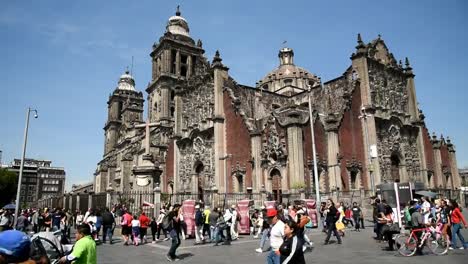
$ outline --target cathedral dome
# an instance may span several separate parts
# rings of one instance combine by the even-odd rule
[[[135,83],[134,79],[132,75],[130,75],[129,71],[126,71],[122,76],[121,74],[118,84],[118,89],[121,90],[126,90],[135,91]]]
[[[166,27],[167,32],[169,32],[176,35],[182,35],[187,37],[191,37],[189,35],[189,29],[188,24],[185,18],[182,17],[178,5],[177,10],[175,16],[170,17]]]
[[[294,51],[290,48],[282,48],[279,52],[278,56],[280,61],[279,67],[269,73],[261,80],[257,84],[257,88],[261,88],[273,92],[277,92],[282,94],[286,93],[291,94],[301,92],[308,89],[309,85],[314,86],[320,82],[319,78],[305,69],[294,64]]]

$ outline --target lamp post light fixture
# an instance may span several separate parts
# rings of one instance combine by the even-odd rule
[[[14,220],[14,224],[13,228],[16,228],[17,222],[20,206],[20,196],[21,190],[22,178],[24,167],[24,163],[26,151],[28,133],[30,114],[32,112],[34,112],[34,118],[38,118],[38,111],[35,109],[31,109],[30,106],[27,110],[26,121],[24,135],[22,154],[22,158],[21,159],[19,175],[17,187],[16,201],[15,212]]]
[[[366,108],[363,106],[361,106],[361,115],[357,118],[365,120],[364,121],[364,131],[365,143],[367,147],[367,151],[369,166],[368,168],[370,181],[371,181],[371,185],[372,195],[375,195],[375,190],[374,177],[372,169],[372,157],[371,148],[369,144],[368,133],[367,122],[367,118],[371,116],[371,115],[366,112]]]
[[[308,85],[308,93],[309,91],[308,97],[308,101],[309,115],[311,134],[313,162],[314,177],[314,181],[316,196],[316,208],[318,207],[320,202],[321,202],[320,197],[320,193],[318,173],[316,154],[315,136],[314,129],[314,121],[315,121],[313,117],[311,93],[312,92],[311,85]],[[316,216],[318,217],[317,222],[318,223],[320,223],[320,213]],[[319,113],[318,115],[323,116],[325,115]]]

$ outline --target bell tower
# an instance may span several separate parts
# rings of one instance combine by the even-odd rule
[[[142,123],[143,103],[144,101],[142,92],[136,91],[135,88],[135,81],[127,70],[119,79],[117,88],[114,91],[109,97],[108,103],[108,117],[104,128],[105,134],[105,138],[104,155],[105,155],[113,150],[120,139],[120,130],[134,123]]]
[[[188,24],[185,18],[182,16],[178,6],[175,15],[169,18],[166,28],[165,34],[159,39],[159,43],[154,43],[152,52],[150,54],[152,61],[152,80],[149,84],[146,90],[148,94],[148,111],[151,122],[173,123],[176,115],[176,107],[175,98],[176,88],[191,77],[196,75],[196,68],[203,58],[204,51],[200,39],[196,42],[190,37]]]

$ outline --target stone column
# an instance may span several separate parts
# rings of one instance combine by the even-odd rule
[[[196,173],[192,173],[191,176],[191,182],[192,188],[191,190],[192,194],[198,194],[198,174]]]
[[[288,146],[288,173],[289,183],[286,188],[291,188],[294,184],[303,183],[305,182],[304,175],[303,149],[302,130],[300,127],[294,125],[287,128]]]
[[[154,203],[153,214],[155,218],[161,207],[161,190],[159,184],[156,184],[156,186],[153,191],[154,192],[154,196],[153,205]]]
[[[176,74],[179,75],[181,74],[181,69],[180,71],[181,67],[180,68],[181,61],[181,57],[180,52],[178,49],[176,52]]]
[[[327,154],[328,169],[329,191],[339,190],[338,189],[342,190],[341,170],[338,163],[339,149],[339,142],[338,133],[339,121],[337,117],[333,114],[329,114],[325,119],[325,130],[327,134],[328,151]]]
[[[214,70],[214,98],[215,102],[214,109],[214,131],[215,151],[214,155],[215,163],[215,184],[220,192],[224,194],[227,190],[225,188],[225,160],[219,159],[225,157],[227,153],[226,148],[226,136],[225,125],[224,102],[224,83],[228,76],[228,68],[223,65],[218,51],[217,51],[213,60],[212,66]]]
[[[173,166],[174,170],[173,189],[172,187],[174,193],[178,193],[180,188],[179,186],[180,172],[179,168],[180,156],[180,152],[177,144],[177,140],[174,140],[174,162]]]
[[[76,199],[76,209],[80,210],[80,193],[77,193],[75,197]],[[82,212],[83,214],[86,212]]]
[[[94,193],[95,192],[89,192],[88,195],[88,208],[92,208],[93,206],[92,198]]]
[[[456,156],[456,152],[454,146],[449,138],[447,138],[447,146],[449,153],[449,158],[451,170],[452,188],[455,189],[460,189],[461,187],[461,181],[458,168]]]
[[[252,184],[253,192],[256,193],[260,192],[263,180],[262,179],[263,177],[261,169],[261,135],[262,134],[259,132],[249,134],[251,135],[251,154],[254,162],[253,166],[252,177]]]
[[[163,86],[162,88],[161,86],[161,95],[160,106],[161,110],[160,115],[160,119],[165,119],[170,118],[169,102],[170,96],[170,91],[169,87],[167,87]]]
[[[408,95],[408,111],[411,116],[411,121],[415,121],[419,120],[419,113],[417,104],[417,100],[415,88],[414,79],[415,75],[413,74],[411,66],[410,66],[408,58],[406,58],[405,65],[406,63],[405,73],[407,81],[406,86],[407,91]]]
[[[183,120],[182,119],[183,103],[182,98],[179,92],[176,91],[175,96],[175,100],[174,98],[175,104],[175,134],[177,137],[181,137],[182,135],[182,124]]]
[[[417,145],[420,164],[420,172],[418,176],[417,174],[418,174],[417,170],[415,173],[417,178],[419,176],[419,180],[423,183],[426,188],[430,188],[430,184],[428,180],[428,175],[427,168],[426,155],[424,145],[424,136],[423,132],[422,127],[419,127],[419,129],[417,141]]]
[[[442,188],[445,188],[445,178],[442,173],[442,162],[440,149],[441,145],[441,141],[437,139],[435,133],[432,137],[431,142],[433,147],[434,163],[434,173],[433,177],[435,177],[436,186],[434,187],[438,187],[442,186]]]
[[[187,68],[188,66],[187,73],[187,78],[191,77],[193,75],[192,68],[192,57],[190,54],[187,59]]]

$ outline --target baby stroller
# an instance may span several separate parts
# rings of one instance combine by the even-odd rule
[[[58,263],[59,259],[72,251],[71,250],[73,245],[69,244],[64,244],[64,242],[68,242],[62,239],[63,235],[61,231],[60,230],[53,232],[40,232],[36,234],[31,237],[31,256],[34,260],[46,255],[51,264]]]

